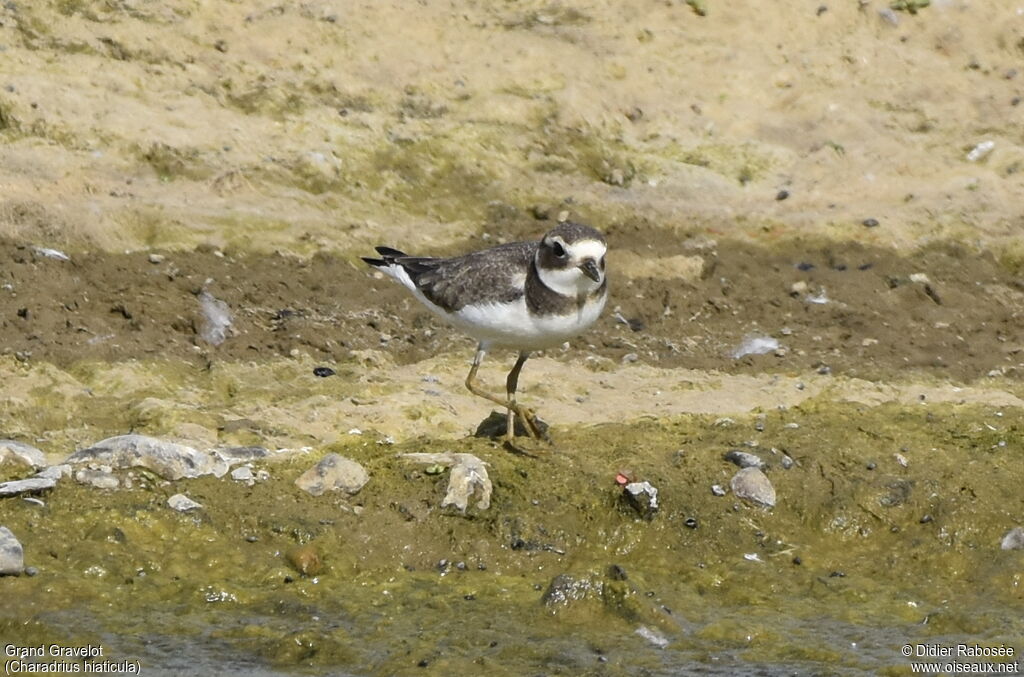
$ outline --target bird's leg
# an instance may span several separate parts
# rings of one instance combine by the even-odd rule
[[[506,440],[512,441],[514,434],[514,417],[518,414],[531,438],[538,440],[541,436],[536,426],[534,414],[529,409],[519,406],[516,401],[516,394],[519,375],[523,366],[530,355],[530,351],[521,351],[515,364],[507,376],[506,387],[508,400],[507,404],[508,410]]]
[[[478,348],[473,360],[471,368],[465,383],[466,387],[474,394],[489,400],[504,407],[508,406],[507,401],[478,387],[475,380],[478,369],[486,354],[486,348],[482,342]]]

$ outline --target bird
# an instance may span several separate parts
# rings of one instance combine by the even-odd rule
[[[519,417],[531,439],[541,438],[535,414],[515,400],[520,372],[532,352],[560,345],[596,323],[608,299],[608,280],[606,272],[607,241],[597,229],[581,223],[562,221],[536,241],[512,242],[450,258],[412,256],[388,246],[375,247],[379,257],[362,257],[363,261],[400,282],[430,311],[477,341],[477,348],[465,384],[470,392],[508,409],[504,441],[513,442],[515,417]],[[516,362],[506,377],[506,398],[487,392],[477,383],[477,372],[487,353],[496,348],[518,350]]]

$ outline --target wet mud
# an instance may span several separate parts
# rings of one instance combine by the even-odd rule
[[[1016,376],[1024,362],[1024,279],[1019,270],[1002,265],[993,254],[955,245],[938,245],[907,255],[855,243],[791,240],[761,246],[657,229],[648,224],[611,225],[606,228],[611,246],[611,310],[574,345],[590,354],[620,362],[624,356],[657,366],[746,372],[828,370],[862,378],[926,376],[968,382],[988,376]],[[180,360],[195,365],[226,361],[267,359],[301,353],[328,366],[348,361],[362,350],[382,350],[399,363],[411,363],[454,348],[468,354],[474,345],[417,305],[400,286],[371,272],[356,256],[260,254],[209,249],[158,253],[160,263],[152,263],[147,252],[120,254],[72,252],[70,262],[48,258],[32,248],[8,242],[0,246],[0,292],[6,299],[0,325],[1,354],[64,366],[83,360]],[[204,291],[228,304],[232,318],[229,340],[216,347],[203,339],[200,294]],[[735,351],[748,336],[774,337],[781,349],[734,360]],[[519,224],[512,236],[538,237],[552,224],[542,221]],[[643,262],[616,276],[615,252]],[[466,251],[486,244],[478,239],[453,244],[438,253]]]

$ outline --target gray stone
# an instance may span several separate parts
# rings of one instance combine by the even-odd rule
[[[52,479],[56,481],[72,475],[72,466],[68,464],[59,464],[57,465],[49,466],[37,473],[35,477],[40,478]]]
[[[764,470],[766,465],[762,459],[756,455],[736,449],[726,452],[723,456],[724,460],[728,461],[733,463],[741,468],[745,468],[752,467]]]
[[[1020,527],[1015,527],[1007,532],[1001,542],[1001,548],[1004,550],[1015,550],[1024,549],[1024,528]]]
[[[80,483],[102,489],[117,489],[120,485],[118,478],[109,471],[102,469],[96,469],[84,468],[79,470],[75,474],[75,480]]]
[[[35,470],[43,469],[47,464],[45,456],[42,451],[30,445],[13,440],[3,438],[0,442],[0,465],[10,463],[30,467]]]
[[[198,477],[211,474],[217,477],[223,476],[228,471],[228,464],[217,454],[200,451],[191,447],[141,435],[125,435],[105,439],[88,448],[77,451],[66,459],[67,463],[78,465],[91,462],[106,463],[116,468],[140,467],[147,468],[167,480]]]
[[[0,526],[0,575],[20,575],[24,570],[24,554],[22,546],[11,531],[6,527]]]
[[[760,469],[753,467],[746,467],[737,472],[730,483],[733,493],[738,497],[766,507],[774,507],[776,503],[776,491],[766,476]]]
[[[182,494],[175,494],[168,499],[168,504],[171,508],[180,512],[186,512],[201,508],[204,506]]]
[[[22,494],[52,489],[56,484],[56,480],[52,478],[37,477],[0,483],[0,497],[14,496]]]
[[[229,465],[263,459],[269,456],[271,452],[264,447],[256,446],[246,446],[242,447],[229,447],[217,449],[215,453]]]
[[[634,482],[626,484],[623,488],[623,494],[628,502],[641,517],[647,520],[652,519],[659,509],[658,500],[658,490],[647,481],[642,482]]]
[[[409,453],[401,456],[428,465],[440,465],[451,468],[449,475],[449,482],[446,495],[440,507],[454,507],[462,512],[466,511],[470,498],[479,491],[478,509],[483,510],[489,508],[493,487],[486,468],[486,463],[474,455],[462,453]]]
[[[337,454],[332,453],[323,457],[319,462],[296,479],[295,484],[301,489],[315,496],[319,496],[328,491],[340,490],[350,495],[358,493],[369,480],[369,475],[361,465]]]
[[[244,481],[253,482],[255,478],[250,466],[242,466],[233,470],[230,472],[231,478],[237,481]]]

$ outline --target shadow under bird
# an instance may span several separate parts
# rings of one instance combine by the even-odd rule
[[[465,385],[473,393],[507,408],[506,442],[513,439],[515,417],[519,417],[531,438],[540,438],[535,413],[515,401],[519,373],[532,352],[557,346],[591,326],[601,314],[607,299],[607,279],[605,271],[606,240],[600,232],[586,225],[564,221],[545,234],[539,242],[514,242],[451,258],[411,256],[387,246],[375,247],[381,258],[362,257],[364,261],[399,281],[428,309],[479,342]],[[518,359],[506,378],[506,399],[485,391],[476,382],[476,373],[487,352],[497,347],[518,350]]]

